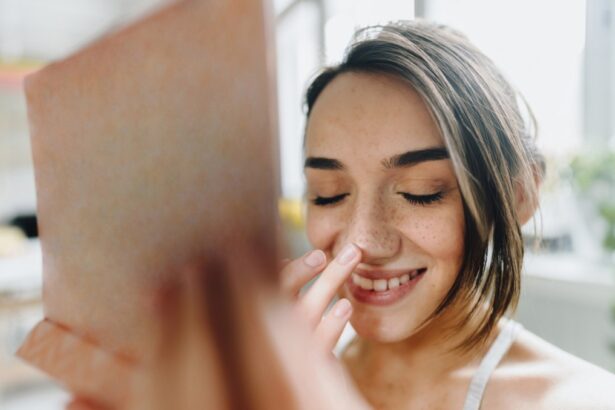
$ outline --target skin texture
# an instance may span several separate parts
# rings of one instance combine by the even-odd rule
[[[344,284],[338,288],[338,296],[350,299],[353,309],[351,322],[358,335],[343,352],[342,361],[361,392],[375,408],[406,409],[449,409],[462,407],[470,380],[486,351],[501,329],[504,322],[498,324],[483,346],[465,354],[449,351],[477,324],[471,323],[456,324],[456,334],[445,334],[444,330],[466,307],[453,304],[445,314],[420,326],[434,310],[453,283],[462,261],[464,225],[462,201],[451,162],[447,159],[425,162],[410,167],[390,169],[383,166],[382,160],[407,151],[445,146],[443,140],[427,108],[415,91],[400,80],[388,76],[365,73],[343,73],[331,81],[320,94],[307,121],[305,157],[333,158],[341,163],[342,169],[316,169],[306,167],[308,209],[307,234],[312,245],[326,254],[328,260],[334,258],[346,244],[353,243],[361,249],[362,257],[357,267],[372,270],[427,268],[426,274],[410,293],[390,306],[376,307],[355,300]],[[523,330],[491,377],[483,402],[484,408],[547,408],[570,409],[583,408],[612,409],[615,398],[608,386],[615,385],[615,376],[564,352],[527,331]],[[426,205],[410,204],[399,192],[426,195],[442,192],[442,199]],[[517,194],[517,209],[523,225],[531,216],[536,207]],[[344,195],[342,199],[325,207],[311,202],[318,197],[334,197]]]
[[[353,302],[354,312],[351,323],[362,337],[379,342],[400,342],[415,334],[419,325],[432,313],[453,284],[463,257],[464,224],[462,202],[451,161],[447,159],[428,161],[404,168],[388,169],[382,165],[381,160],[404,152],[444,146],[441,136],[422,100],[412,89],[386,77],[361,74],[344,74],[334,80],[321,94],[314,107],[307,131],[306,157],[324,157],[337,159],[344,164],[345,170],[306,169],[308,200],[318,196],[327,197],[349,193],[342,201],[328,206],[308,205],[307,233],[311,243],[329,256],[337,254],[346,243],[351,242],[362,248],[363,258],[358,268],[389,270],[427,268],[426,274],[411,293],[394,305],[376,308],[356,302],[344,286],[339,293]],[[424,195],[442,192],[442,199],[429,205],[410,204],[399,192]]]

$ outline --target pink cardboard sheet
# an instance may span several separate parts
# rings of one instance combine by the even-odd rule
[[[111,379],[152,354],[156,323],[149,319],[156,291],[187,265],[213,252],[231,255],[240,246],[261,246],[261,257],[275,266],[275,246],[277,182],[277,151],[274,90],[267,8],[258,0],[199,1],[181,1],[101,40],[65,60],[50,65],[26,79],[26,90],[37,191],[39,227],[43,256],[45,320],[36,327],[17,354],[68,386],[77,395],[115,397],[106,390]]]

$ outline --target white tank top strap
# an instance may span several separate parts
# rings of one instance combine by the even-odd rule
[[[514,341],[519,332],[523,328],[521,324],[509,318],[508,320],[487,353],[482,360],[470,383],[463,410],[479,410],[483,397],[486,386],[491,375]]]

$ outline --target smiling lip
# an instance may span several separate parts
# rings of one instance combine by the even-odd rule
[[[384,271],[370,270],[366,270],[358,268],[355,268],[354,272],[366,278],[374,280],[381,279],[389,279],[400,276],[406,273],[410,273],[416,270],[424,269],[425,268],[408,269],[388,270]]]
[[[360,287],[353,282],[351,277],[346,281],[346,285],[352,298],[361,303],[378,306],[386,306],[395,303],[408,294],[425,275],[428,269],[420,269],[421,273],[414,278],[396,288],[380,292],[372,290],[367,290]],[[394,277],[406,271],[398,271],[374,272],[368,275],[367,271],[355,270],[356,273],[371,279],[381,279]]]

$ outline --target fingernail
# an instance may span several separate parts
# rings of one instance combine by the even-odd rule
[[[315,250],[311,252],[310,252],[304,260],[305,264],[311,267],[317,267],[321,265],[325,260],[325,257],[323,252],[319,250]]]
[[[333,313],[335,317],[341,318],[342,317],[346,317],[350,312],[352,308],[351,303],[346,299],[341,299],[338,303]]]
[[[352,244],[347,244],[340,253],[338,257],[338,260],[340,264],[346,264],[352,261],[356,256],[358,252],[357,251],[356,247]]]

